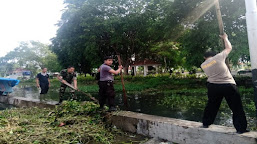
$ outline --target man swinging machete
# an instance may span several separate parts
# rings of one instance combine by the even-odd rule
[[[72,99],[75,100],[78,98],[75,95],[75,91],[77,88],[77,73],[76,75],[74,66],[70,66],[66,69],[62,70],[58,76],[57,77],[61,82],[62,83],[60,87],[59,94],[59,103],[57,105],[61,104],[64,98],[64,94],[67,87],[68,87],[65,83],[72,84],[74,85],[74,89],[69,87],[70,88],[70,94]]]
[[[237,88],[236,83],[229,70],[225,62],[228,55],[232,49],[231,43],[229,42],[227,34],[219,36],[224,40],[225,45],[225,49],[221,52],[217,54],[210,51],[205,53],[204,56],[205,62],[201,66],[208,78],[207,82],[208,94],[208,101],[204,111],[203,118],[203,128],[208,128],[214,121],[218,111],[223,98],[224,96],[233,114],[233,122],[234,126],[239,134],[243,133],[248,132],[247,127],[247,122],[244,110],[243,109],[241,98]]]

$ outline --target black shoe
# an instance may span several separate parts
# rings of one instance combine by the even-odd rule
[[[59,102],[55,105],[61,105],[62,103],[63,102]]]
[[[238,134],[243,134],[244,133],[251,132],[248,130],[244,130],[242,131],[237,131]]]
[[[203,125],[199,128],[209,128],[209,125]]]

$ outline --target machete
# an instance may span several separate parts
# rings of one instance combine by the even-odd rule
[[[87,96],[92,100],[97,103],[99,103],[98,100],[91,96],[91,95],[80,90],[75,88],[74,86],[70,84],[66,81],[60,80],[60,82],[68,86],[73,89],[82,93]]]

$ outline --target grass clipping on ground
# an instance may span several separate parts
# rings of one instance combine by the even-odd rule
[[[77,143],[112,143],[113,135],[110,129],[106,128],[106,125],[102,123],[102,118],[98,112],[99,106],[91,102],[85,102],[81,103],[74,101],[69,102],[65,102],[61,105],[55,108],[55,110],[51,109],[29,108],[18,108],[6,110],[0,112],[0,144],[11,143],[31,143],[35,144],[46,143]]]

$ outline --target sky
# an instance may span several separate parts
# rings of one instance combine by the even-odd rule
[[[0,3],[0,57],[4,56],[10,51],[19,46],[19,42],[24,41],[28,41],[32,40],[39,41],[43,43],[50,44],[50,39],[55,37],[58,27],[54,24],[57,24],[60,19],[62,14],[62,10],[64,9],[63,0],[1,0]]]

